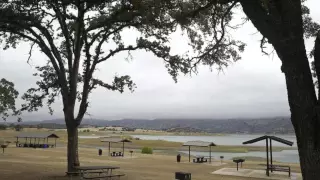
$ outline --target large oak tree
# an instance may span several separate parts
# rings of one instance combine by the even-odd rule
[[[309,15],[310,11],[304,4],[306,0],[187,0],[185,1],[174,1],[176,9],[172,11],[172,15],[188,34],[190,38],[190,43],[193,47],[196,55],[189,59],[192,69],[196,68],[199,63],[220,68],[228,65],[231,59],[235,61],[240,58],[239,53],[244,49],[244,44],[235,40],[229,32],[233,30],[241,27],[241,24],[236,25],[231,21],[236,17],[235,10],[244,12],[246,21],[250,21],[262,35],[260,47],[263,53],[268,54],[265,47],[268,43],[274,49],[282,63],[281,70],[285,76],[292,123],[294,127],[297,140],[297,144],[300,158],[300,162],[303,178],[309,180],[320,179],[320,95],[317,96],[315,89],[309,61],[309,55],[306,50],[305,39],[310,38],[316,39],[314,48],[310,56],[314,58],[314,63],[313,68],[315,72],[315,77],[319,82],[320,74],[320,27],[315,21],[314,23]]]
[[[140,50],[150,51],[158,57],[163,59],[169,72],[175,77],[177,68],[186,72],[186,67],[176,62],[182,62],[178,56],[171,56],[168,44],[168,35],[175,30],[174,24],[166,10],[171,6],[164,1],[138,0],[0,0],[0,37],[6,48],[15,47],[21,42],[30,42],[30,57],[32,53],[32,49],[36,48],[46,55],[48,62],[46,66],[37,67],[38,72],[34,76],[40,76],[41,80],[37,82],[38,87],[31,88],[22,96],[27,103],[23,105],[21,111],[34,111],[46,104],[52,114],[51,104],[55,102],[55,98],[61,95],[65,122],[67,127],[68,139],[67,151],[68,161],[68,171],[75,171],[74,166],[79,166],[78,147],[78,127],[87,111],[89,94],[98,86],[115,91],[123,92],[126,86],[131,90],[135,89],[135,85],[129,76],[116,76],[111,84],[102,79],[95,78],[94,73],[98,66],[119,53],[127,51]],[[140,32],[135,44],[128,44],[123,41],[121,33],[130,28]],[[80,107],[75,108],[77,99]]]

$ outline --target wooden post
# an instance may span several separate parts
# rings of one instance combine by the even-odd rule
[[[111,156],[111,151],[110,147],[111,143],[109,141],[109,147],[108,145],[109,152],[109,156]]]
[[[189,147],[189,163],[190,161],[190,145]]]
[[[122,148],[123,152],[122,155],[124,158],[124,141],[123,144],[123,150]]]
[[[272,151],[272,139],[268,139],[270,140],[270,163],[272,168],[273,163],[272,160],[273,162]],[[271,167],[271,172],[273,172],[273,170]]]
[[[267,162],[266,175],[269,176],[269,151],[268,142],[268,138],[266,138],[266,148]]]
[[[209,146],[210,148],[210,156],[209,154],[210,158],[210,164],[211,162],[211,145]]]

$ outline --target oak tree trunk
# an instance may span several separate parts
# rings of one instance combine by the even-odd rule
[[[71,125],[73,126],[67,126],[68,137],[67,154],[67,159],[68,163],[67,168],[68,166],[68,172],[76,172],[75,168],[73,167],[78,166],[80,166],[78,151],[78,127],[75,125]]]
[[[268,39],[268,42],[272,44],[282,62],[281,70],[285,74],[287,89],[289,105],[291,113],[291,120],[295,130],[300,160],[300,163],[303,179],[310,180],[320,180],[320,133],[319,129],[320,123],[320,113],[319,102],[317,99],[305,46],[304,41],[304,34],[301,5],[301,1],[265,1],[270,2],[267,7],[261,5],[261,1],[249,0],[241,0],[240,2],[245,13],[262,35]]]
[[[299,38],[294,38],[284,46],[275,46],[278,54],[282,61],[282,68],[281,68],[285,75],[288,95],[288,99],[291,113],[291,120],[295,130],[302,174],[304,179],[309,180],[316,180],[320,179],[320,144],[319,117],[320,111],[319,111],[317,99],[313,82],[309,63],[306,52],[303,40]]]

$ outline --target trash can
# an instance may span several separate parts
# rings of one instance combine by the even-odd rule
[[[99,156],[103,155],[102,154],[102,149],[99,149],[98,152]]]
[[[191,180],[191,173],[181,172],[175,172],[175,179],[178,180]]]
[[[179,163],[181,160],[181,155],[179,153],[177,156],[177,162]]]

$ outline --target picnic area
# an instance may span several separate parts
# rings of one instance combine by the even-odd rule
[[[33,180],[38,179],[61,180],[91,179],[115,177],[122,180],[154,180],[173,179],[176,172],[186,173],[190,173],[193,180],[200,180],[207,179],[218,180],[222,178],[225,180],[244,180],[249,177],[254,180],[263,179],[289,179],[288,174],[281,172],[270,172],[271,176],[266,176],[266,166],[262,166],[266,161],[265,159],[257,160],[253,160],[247,159],[240,164],[237,171],[237,165],[234,160],[226,159],[222,161],[219,156],[212,156],[211,151],[225,151],[229,152],[236,147],[231,146],[225,147],[212,142],[194,141],[184,143],[170,142],[166,141],[136,140],[132,138],[127,134],[122,137],[118,136],[104,137],[103,133],[101,134],[102,138],[92,139],[79,139],[79,148],[80,166],[77,167],[80,177],[70,177],[66,176],[67,153],[66,144],[67,140],[65,131],[59,131],[49,132],[45,130],[35,130],[29,129],[24,133],[20,133],[12,131],[2,131],[1,134],[7,140],[14,141],[18,136],[20,144],[29,144],[37,144],[37,148],[22,148],[13,143],[8,146],[5,152],[0,155],[0,173],[3,179],[28,179]],[[272,165],[283,166],[290,166],[291,177],[299,179],[300,170],[299,164],[291,163],[279,163],[275,157]],[[49,138],[48,144],[58,143],[56,148],[40,148],[40,144],[47,144],[46,136],[51,136],[58,141]],[[153,154],[142,154],[141,149],[146,146],[155,147]],[[186,153],[178,153],[180,150],[189,151],[203,151],[203,157],[193,155]],[[267,147],[255,147],[248,145],[242,146],[248,150],[265,151]],[[278,151],[280,147],[274,146],[271,150]],[[177,162],[177,154],[180,154],[180,162]],[[113,152],[117,153],[121,155],[114,157]],[[80,135],[86,134],[81,131]]]
[[[236,165],[231,161],[225,160],[225,164],[218,166],[211,166],[205,163],[196,163],[188,162],[188,155],[182,155],[182,163],[177,163],[175,159],[175,155],[170,155],[159,152],[151,155],[141,153],[137,151],[135,153],[136,158],[116,158],[108,156],[107,154],[98,157],[97,149],[93,148],[79,148],[81,166],[114,166],[120,168],[115,170],[117,174],[125,174],[125,176],[121,177],[121,180],[156,180],[173,179],[175,172],[183,171],[184,172],[190,172],[192,175],[192,180],[202,180],[206,179],[219,180],[223,178],[223,180],[246,180],[247,177],[213,174],[213,172],[223,168],[227,168],[236,169]],[[7,179],[17,179],[32,180],[42,179],[55,180],[69,180],[69,178],[65,176],[67,152],[65,147],[61,147],[46,149],[41,149],[39,148],[31,150],[27,148],[17,148],[11,145],[5,153],[0,155],[0,173],[2,178]],[[261,166],[257,166],[262,162],[250,161],[246,161],[242,167],[246,169],[261,170]],[[290,164],[293,172],[300,172],[299,165],[297,164]],[[250,178],[253,180],[259,180],[262,178]],[[219,161],[217,158],[212,161]]]

